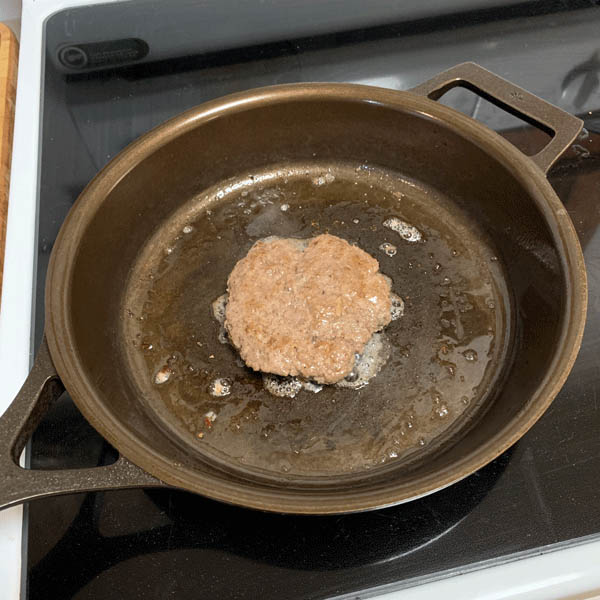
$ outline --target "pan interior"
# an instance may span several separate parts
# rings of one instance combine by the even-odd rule
[[[364,477],[365,472],[413,464],[455,443],[490,403],[501,378],[511,335],[510,303],[502,265],[489,238],[473,219],[439,191],[386,169],[346,163],[306,162],[244,173],[202,192],[162,223],[141,252],[130,275],[124,299],[122,320],[128,360],[147,413],[186,451],[241,476],[305,480]],[[326,232],[342,237],[379,259],[381,271],[393,280],[393,291],[405,300],[405,314],[384,330],[392,351],[384,367],[366,387],[356,390],[327,386],[317,393],[303,390],[293,399],[273,396],[264,389],[261,375],[244,366],[233,347],[219,340],[219,326],[212,314],[211,303],[225,292],[228,274],[256,240],[270,235],[307,238]],[[395,216],[417,228],[423,238],[411,243],[382,224]],[[212,382],[223,377],[232,382],[229,395],[217,398],[210,393]],[[167,366],[172,374],[165,383],[156,384],[156,374]],[[381,248],[387,242],[397,250],[387,253]]]

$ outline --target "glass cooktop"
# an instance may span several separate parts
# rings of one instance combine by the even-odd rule
[[[450,488],[409,504],[357,515],[314,517],[273,515],[229,506],[180,491],[138,490],[71,495],[31,503],[26,510],[24,585],[29,599],[158,598],[286,598],[291,599],[360,598],[600,537],[600,403],[600,119],[600,9],[597,2],[527,2],[489,9],[491,3],[463,2],[457,14],[380,14],[351,23],[325,14],[312,34],[309,26],[287,29],[284,39],[278,38],[276,23],[238,22],[235,10],[211,24],[212,15],[184,0],[165,2],[138,1],[60,11],[46,22],[35,331],[37,345],[42,334],[44,278],[53,242],[70,207],[88,181],[129,142],[171,116],[211,98],[262,85],[301,81],[348,81],[406,89],[455,64],[471,59],[586,120],[584,132],[550,173],[550,181],[572,217],[584,248],[590,283],[588,320],[581,352],[566,385],[545,415],[518,444],[485,468]],[[32,467],[48,469],[100,465],[113,461],[117,453],[88,426],[69,398],[64,396],[45,418],[32,439],[28,456]],[[453,91],[443,101],[489,124],[524,150],[539,144],[541,134],[465,91]],[[216,27],[224,27],[222,48],[207,35]]]

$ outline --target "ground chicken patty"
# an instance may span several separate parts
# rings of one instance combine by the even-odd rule
[[[391,321],[390,281],[379,272],[378,261],[362,250],[335,236],[324,234],[308,240],[269,238],[256,242],[245,257],[236,264],[228,279],[228,300],[225,313],[225,326],[232,342],[247,365],[256,370],[286,376],[300,376],[322,383],[336,383],[352,371],[357,353],[361,353],[370,336]]]

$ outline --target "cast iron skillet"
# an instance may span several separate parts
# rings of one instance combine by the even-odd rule
[[[582,253],[570,219],[544,175],[579,132],[581,121],[472,63],[465,62],[406,93],[350,84],[295,84],[253,90],[206,103],[167,122],[129,146],[86,187],[64,222],[52,253],[46,291],[46,334],[30,376],[0,422],[0,507],[55,494],[98,489],[164,485],[175,486],[230,503],[276,512],[320,514],[367,510],[408,501],[443,488],[476,471],[516,442],[545,411],[567,377],[580,345],[586,313],[586,278]],[[231,346],[219,342],[219,326],[211,314],[210,303],[225,291],[228,272],[256,240],[267,235],[309,237],[325,231],[344,237],[377,257],[405,304],[405,314],[385,331],[391,354],[380,374],[364,389],[327,388],[316,394],[303,390],[293,401],[265,393],[260,376],[240,364]],[[49,402],[60,394],[64,386],[88,421],[122,454],[112,466],[64,471],[32,471],[19,468],[18,455]],[[500,136],[471,119],[434,101],[454,86],[464,86],[553,135],[543,151],[528,158]],[[417,228],[421,239],[408,241],[382,224],[393,216]],[[217,399],[209,393],[211,382],[220,377],[231,380],[231,394]],[[158,386],[154,376],[166,367],[172,377]]]

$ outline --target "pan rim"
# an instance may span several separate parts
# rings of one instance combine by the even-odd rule
[[[565,382],[577,355],[583,334],[587,303],[587,282],[583,255],[573,224],[544,174],[532,160],[491,129],[453,109],[412,93],[355,84],[325,83],[302,83],[259,88],[219,98],[186,111],[140,137],[121,152],[86,186],[69,213],[60,230],[51,255],[46,287],[46,332],[51,356],[58,373],[82,414],[100,434],[130,460],[168,484],[229,503],[275,512],[318,514],[355,512],[379,508],[413,500],[451,485],[492,461],[524,435],[544,413]],[[384,488],[353,491],[352,496],[316,491],[301,494],[281,487],[258,487],[243,481],[230,482],[209,474],[174,464],[130,431],[107,410],[96,388],[86,375],[83,363],[78,358],[69,307],[69,291],[80,241],[108,192],[142,160],[175,138],[220,116],[278,103],[319,99],[376,104],[400,111],[408,111],[439,122],[474,143],[509,170],[533,199],[546,221],[557,249],[564,275],[567,279],[564,315],[560,338],[543,380],[525,408],[485,443],[444,470],[422,476],[412,481]]]

